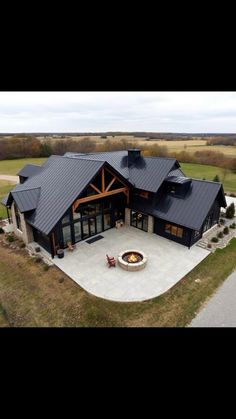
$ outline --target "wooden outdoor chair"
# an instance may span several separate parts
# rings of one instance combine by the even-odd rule
[[[77,246],[73,245],[69,240],[67,243],[68,250],[73,251],[76,247]]]
[[[110,257],[107,255],[106,255],[109,268],[113,266],[114,268],[116,265],[116,261],[114,257]]]

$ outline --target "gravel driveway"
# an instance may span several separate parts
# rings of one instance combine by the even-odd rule
[[[228,278],[204,307],[190,324],[189,327],[236,327],[236,306],[235,302],[236,294],[236,270]]]
[[[4,175],[0,175],[0,180],[8,181],[14,183],[18,183],[19,181],[19,177],[17,176]]]

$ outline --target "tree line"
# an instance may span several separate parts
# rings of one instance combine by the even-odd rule
[[[114,141],[107,139],[100,143],[93,140],[89,137],[85,137],[78,140],[69,139],[63,140],[45,140],[41,141],[37,138],[31,135],[23,136],[14,136],[10,138],[0,138],[0,160],[11,159],[37,157],[48,157],[53,154],[56,155],[63,155],[68,152],[86,153],[112,151],[126,150],[135,146],[134,141],[121,138],[119,141]],[[191,154],[185,150],[178,152],[168,152],[168,147],[155,144],[146,143],[138,146],[143,152],[144,156],[168,157],[172,157],[183,163],[195,163],[215,166],[236,172],[236,158],[224,155],[222,152],[209,150],[197,151],[195,153]]]

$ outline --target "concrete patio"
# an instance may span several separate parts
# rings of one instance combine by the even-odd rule
[[[66,250],[64,259],[54,258],[55,265],[63,271],[85,290],[94,295],[109,300],[121,302],[130,302],[147,300],[158,296],[164,293],[172,287],[207,256],[210,255],[208,251],[195,245],[190,250],[186,247],[156,235],[147,233],[132,227],[125,226],[119,229],[112,229],[102,233],[104,238],[91,244],[86,243],[85,241],[78,244],[73,252]],[[148,257],[147,265],[144,270],[136,272],[125,271],[119,266],[108,268],[106,260],[106,255],[117,257],[120,252],[132,248],[143,251]]]

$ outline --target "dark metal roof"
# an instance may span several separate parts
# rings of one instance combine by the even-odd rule
[[[36,174],[41,170],[41,166],[31,164],[27,164],[16,174],[19,176],[20,176],[28,178]]]
[[[128,151],[118,151],[114,152],[108,152],[92,154],[88,153],[83,155],[79,154],[68,154],[71,158],[105,161],[109,163],[113,168],[138,189],[143,189],[147,191],[156,193],[157,191],[168,174],[173,168],[178,166],[176,159],[169,158],[147,157],[140,157],[130,166],[128,166]]]
[[[185,177],[185,176],[181,169],[179,168],[171,171],[170,171],[167,177],[167,178],[171,176],[180,176]]]
[[[18,191],[12,191],[11,194],[18,207],[20,211],[21,212],[25,212],[33,210],[37,208],[38,201],[40,196],[40,187],[36,187],[36,188]]]
[[[9,193],[1,200],[1,204],[5,206],[7,206],[7,202],[10,194]]]
[[[129,183],[137,188],[156,193],[164,181],[168,179],[168,175],[185,178],[179,167],[179,163],[174,159],[140,157],[128,168],[128,151],[112,152],[80,155],[74,153],[67,156],[51,156],[40,168],[38,172],[28,178],[23,184],[19,184],[13,189],[5,203],[8,205],[13,198],[22,212],[29,211],[35,209],[33,213],[26,214],[27,221],[45,234],[49,234],[53,228],[77,198],[84,190],[106,163]],[[219,193],[221,207],[226,205],[221,183],[193,180],[191,186],[183,198],[162,192],[157,201],[151,203],[142,199],[136,202],[140,209],[156,216],[193,229],[200,229],[214,201]]]
[[[181,184],[181,185],[183,184],[190,183],[192,179],[186,177],[180,176],[169,176],[166,178],[166,182],[177,184]]]
[[[51,156],[42,167],[42,171],[25,181],[25,183],[17,185],[12,192],[12,196],[16,195],[20,191],[27,191],[32,193],[32,188],[41,188],[37,207],[33,214],[27,215],[27,221],[42,232],[48,234],[88,184],[91,180],[98,172],[105,163],[101,162],[84,160],[78,160],[65,157]]]
[[[155,216],[180,225],[196,230],[200,230],[204,221],[214,202],[219,193],[220,205],[222,206],[226,206],[225,198],[221,184],[214,182],[197,180],[193,179],[189,189],[184,197],[179,197],[169,194],[163,194],[160,198],[153,212]]]

